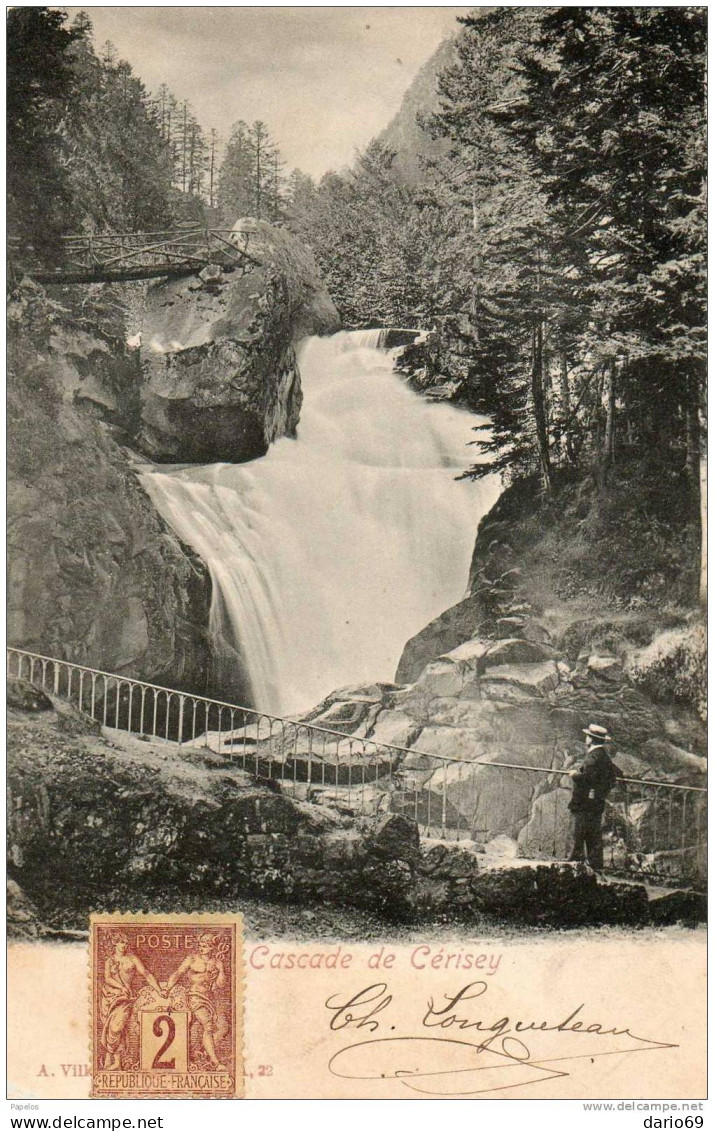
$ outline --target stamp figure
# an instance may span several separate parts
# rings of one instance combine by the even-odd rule
[[[217,991],[225,986],[226,978],[219,936],[206,932],[198,938],[198,955],[188,955],[168,980],[165,987],[166,998],[185,973],[189,980],[188,1003],[191,1013],[201,1026],[203,1048],[211,1063],[220,1070],[225,1070],[225,1066],[220,1063],[216,1051],[216,1043],[226,1036],[228,1031],[226,1018],[219,1010]]]
[[[104,977],[101,987],[101,1015],[104,1022],[100,1040],[106,1052],[104,1067],[108,1069],[121,1069],[126,1026],[131,1017],[133,1005],[136,995],[133,990],[134,975],[138,973],[160,997],[161,989],[153,974],[147,970],[140,958],[129,951],[129,936],[123,931],[118,931],[110,937],[115,949],[107,958],[104,969]]]
[[[92,1096],[110,1098],[171,1097],[231,1098],[243,1095],[242,1024],[242,935],[240,917],[205,915],[127,915],[91,916],[91,956]]]

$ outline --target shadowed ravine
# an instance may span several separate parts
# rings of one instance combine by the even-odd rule
[[[379,331],[358,331],[305,340],[298,355],[305,399],[296,439],[280,438],[264,457],[248,463],[150,469],[142,479],[160,512],[210,567],[214,590],[210,624],[215,659],[210,690],[231,699],[248,699],[262,710],[285,714],[307,709],[335,687],[367,680],[392,680],[406,640],[464,594],[477,523],[497,498],[500,487],[495,478],[475,483],[454,479],[471,458],[466,446],[479,419],[448,405],[430,403],[411,391],[394,372],[392,355],[376,348]]]

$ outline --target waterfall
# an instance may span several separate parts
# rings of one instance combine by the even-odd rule
[[[336,687],[367,681],[392,681],[405,641],[464,595],[478,519],[494,504],[500,489],[496,476],[476,482],[454,480],[472,456],[466,446],[479,419],[450,405],[430,403],[411,390],[394,371],[392,354],[378,348],[380,330],[367,330],[305,340],[298,353],[305,401],[296,439],[280,438],[264,457],[248,463],[150,469],[141,477],[156,506],[183,540],[193,546],[210,570],[214,590],[210,623],[217,666],[211,677],[213,693],[280,715],[306,710]],[[249,684],[240,681],[238,671],[247,672]]]
[[[369,329],[353,330],[339,336],[343,339],[341,348],[347,348],[351,350],[362,347],[364,348],[379,349],[384,346],[388,330],[384,328],[371,328]]]

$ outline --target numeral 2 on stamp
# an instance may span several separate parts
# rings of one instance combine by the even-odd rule
[[[171,1017],[167,1015],[162,1015],[155,1020],[153,1024],[153,1032],[155,1036],[160,1037],[166,1033],[166,1039],[156,1054],[152,1063],[152,1068],[163,1069],[174,1069],[176,1065],[175,1057],[169,1060],[162,1060],[161,1058],[173,1044],[176,1034],[176,1027],[175,1023]],[[164,1031],[164,1023],[166,1023],[166,1028]]]

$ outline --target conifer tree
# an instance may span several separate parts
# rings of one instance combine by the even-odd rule
[[[618,411],[635,423],[639,436],[672,437],[673,444],[703,375],[700,328],[703,320],[700,227],[702,185],[704,173],[702,137],[705,23],[700,9],[614,9],[558,9],[544,17],[540,36],[523,60],[527,99],[512,114],[510,128],[532,157],[560,235],[561,254],[571,277],[576,278],[589,321],[578,346],[602,372],[605,419],[600,456],[603,462],[613,462]]]
[[[231,224],[238,218],[251,214],[252,200],[252,151],[249,136],[249,129],[246,121],[240,120],[234,124],[225,152],[218,176],[217,199],[226,223]]]
[[[78,79],[79,92],[65,126],[71,156],[68,166],[80,226],[121,231],[165,226],[172,220],[169,199],[171,172],[170,149],[164,137],[155,99],[151,99],[128,63],[118,58],[111,45],[105,45],[98,59],[91,44],[91,25],[85,20],[72,47],[72,64]]]
[[[63,27],[65,16],[60,11],[39,7],[12,7],[7,12],[7,162],[8,228],[26,247],[31,244],[38,259],[46,261],[58,257],[60,237],[73,227],[72,196],[66,164],[68,153],[63,125],[77,93],[75,77],[71,66],[70,49],[78,33]]]
[[[312,214],[317,200],[317,186],[313,178],[303,172],[298,168],[294,168],[286,180],[284,198],[284,203],[289,225],[296,232],[303,235],[309,240]]]
[[[249,126],[242,120],[234,125],[221,166],[218,179],[218,203],[228,224],[241,216],[252,216],[258,219],[273,221],[281,218],[283,209],[283,189],[282,174],[283,164],[278,148],[272,140],[265,123],[259,120]]]

